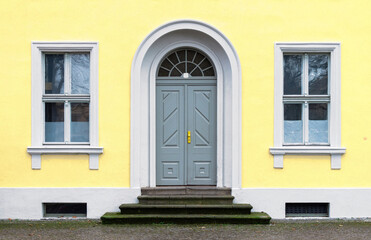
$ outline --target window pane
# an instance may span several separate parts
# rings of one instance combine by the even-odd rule
[[[185,63],[181,63],[175,66],[181,71],[179,72],[183,73],[185,72]]]
[[[190,71],[191,76],[195,77],[196,76],[202,76],[202,73],[199,67],[195,67],[192,71]]]
[[[302,65],[303,67],[302,60],[302,55],[284,55],[284,95],[301,95],[302,93]]]
[[[215,74],[212,66],[210,69],[209,67],[209,69],[204,71],[203,74],[204,72],[204,76],[215,76]]]
[[[196,52],[193,50],[187,50],[187,60],[188,62],[192,62]]]
[[[195,57],[194,58],[194,63],[196,64],[198,64],[206,57],[201,54],[202,53],[197,52]]]
[[[170,75],[169,74],[169,71],[165,69],[161,68],[160,67],[158,74],[159,77],[166,76]]]
[[[72,54],[71,57],[71,90],[72,94],[88,94],[91,92],[89,91],[90,85],[90,58],[89,54]]]
[[[177,56],[176,57],[175,53],[170,54],[168,57],[167,57],[169,61],[170,59],[171,63],[175,65],[179,62]]]
[[[89,103],[71,103],[71,142],[89,142]]]
[[[64,103],[45,103],[45,141],[48,142],[63,142],[64,140]]]
[[[284,142],[287,143],[302,143],[303,141],[303,131],[302,110],[302,104],[284,104]]]
[[[314,104],[309,104],[309,142],[312,143],[328,143],[328,104],[324,103]]]
[[[45,57],[45,94],[63,94],[64,92],[64,55],[62,54],[46,54]]]
[[[185,61],[185,50],[179,50],[181,51],[177,51],[177,53],[178,57],[181,62]]]
[[[309,94],[312,95],[324,95],[328,94],[328,55],[321,54],[313,54],[309,55]]]
[[[170,63],[168,59],[166,59],[162,62],[161,67],[165,67],[164,68],[169,70],[172,69],[173,65],[173,64]]]

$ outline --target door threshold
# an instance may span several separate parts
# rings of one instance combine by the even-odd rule
[[[207,186],[204,185],[200,186],[167,186],[147,187],[141,188],[141,191],[142,195],[231,195],[231,188],[221,187],[221,188],[214,186]]]

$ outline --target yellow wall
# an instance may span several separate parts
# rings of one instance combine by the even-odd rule
[[[366,0],[314,0],[310,1],[272,0],[239,1],[203,0],[172,1],[166,0],[147,1],[71,0],[54,0],[10,1],[0,0],[0,135],[2,139],[0,146],[0,187],[129,187],[130,109],[130,68],[135,51],[145,36],[161,24],[174,20],[186,18],[200,20],[213,25],[226,35],[235,47],[240,58],[242,73],[242,187],[371,187],[371,119],[371,66],[371,45],[369,39],[371,35],[371,2]],[[292,41],[341,42],[342,66],[342,145],[348,149],[343,157],[341,170],[331,170],[329,156],[299,157],[293,156],[285,157],[284,169],[273,169],[273,158],[269,153],[269,147],[273,145],[273,103],[274,69],[273,54],[274,42],[287,42]],[[99,144],[104,147],[104,154],[100,156],[100,170],[88,170],[88,156],[42,156],[42,170],[31,170],[31,159],[25,148],[31,144],[31,41],[59,41],[63,40],[99,41]]]

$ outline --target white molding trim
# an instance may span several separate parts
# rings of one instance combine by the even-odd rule
[[[284,146],[286,147],[271,147],[270,149],[270,153],[274,155],[295,154],[344,154],[346,149],[344,148],[327,147],[315,146],[311,146],[305,147],[307,146],[300,146],[288,147]]]
[[[43,154],[102,154],[103,152],[103,147],[80,146],[72,146],[68,145],[70,146],[53,146],[33,147],[29,147],[27,148],[27,152],[32,155]]]
[[[162,25],[149,34],[140,45],[134,57],[131,72],[131,144],[130,148],[131,182],[131,187],[139,187],[156,186],[155,158],[156,154],[155,137],[156,131],[155,126],[155,74],[160,60],[167,52],[179,47],[193,47],[205,52],[214,63],[217,73],[217,91],[218,97],[217,122],[217,156],[217,186],[240,187],[241,181],[241,90],[241,71],[238,56],[231,43],[223,34],[213,27],[205,23],[193,20],[179,20]]]
[[[327,154],[331,155],[331,169],[341,169],[341,155],[344,154],[346,149],[341,147],[341,91],[341,71],[340,64],[341,60],[340,49],[340,43],[326,43],[304,42],[300,42],[298,43],[275,43],[274,68],[274,78],[275,84],[274,91],[274,147],[270,147],[270,152],[274,157],[274,168],[283,168],[283,155],[288,154],[302,155],[313,154]],[[330,93],[331,101],[329,117],[329,138],[330,146],[283,146],[283,103],[282,99],[283,93],[283,54],[289,52],[329,52],[331,57],[330,66]]]
[[[31,116],[32,121],[31,125],[32,130],[31,147],[28,147],[27,152],[31,154],[32,158],[32,169],[41,169],[41,154],[90,154],[90,159],[89,163],[90,169],[98,169],[98,154],[103,153],[103,148],[98,147],[99,142],[98,133],[98,42],[72,42],[74,41],[59,42],[33,41],[31,44],[31,79],[32,83]],[[44,115],[42,98],[44,86],[43,81],[43,73],[42,54],[46,52],[90,52],[90,109],[89,130],[90,142],[89,146],[78,147],[72,144],[48,146],[43,146],[44,126]]]

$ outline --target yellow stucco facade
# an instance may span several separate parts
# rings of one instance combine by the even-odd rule
[[[371,99],[368,95],[371,91],[370,77],[371,47],[369,39],[371,33],[370,2],[365,0],[335,0],[295,1],[288,0],[240,1],[197,0],[179,1],[158,0],[154,1],[74,1],[70,0],[58,1],[37,0],[29,1],[1,1],[0,2],[0,107],[0,136],[2,136],[0,168],[0,187],[130,187],[130,74],[133,57],[142,40],[157,27],[167,22],[180,19],[194,19],[210,24],[222,32],[231,41],[239,57],[242,77],[242,135],[241,188],[371,188],[371,141]],[[42,155],[42,169],[31,170],[31,156],[26,152],[31,143],[31,41],[95,41],[99,43],[99,146],[104,147],[104,152],[99,157],[99,170],[89,170],[88,155]],[[273,157],[269,152],[269,147],[273,146],[274,100],[274,46],[275,42],[341,42],[341,141],[347,152],[342,157],[342,166],[340,170],[332,170],[330,166],[330,156],[285,156],[283,169],[273,169]]]

